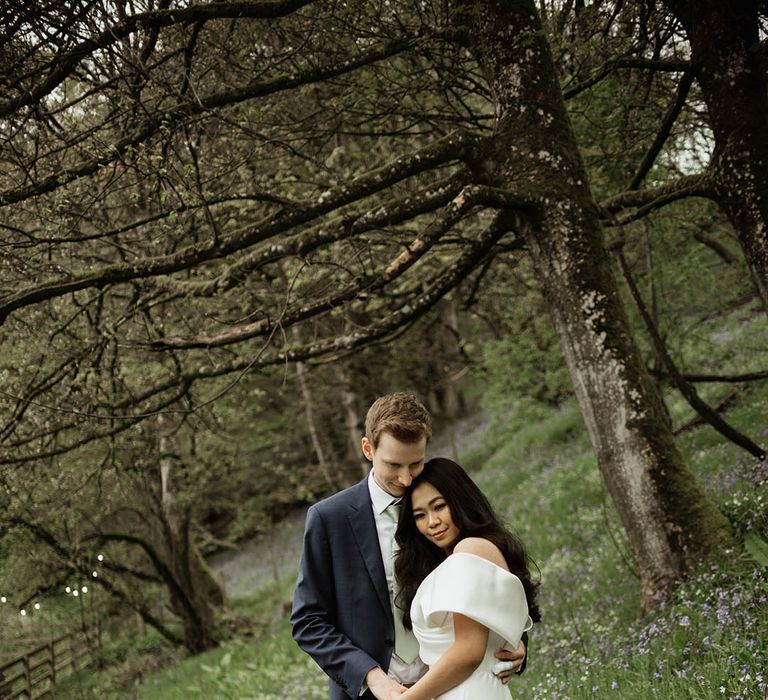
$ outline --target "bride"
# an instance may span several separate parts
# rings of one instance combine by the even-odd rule
[[[497,660],[493,655],[503,647],[516,649],[522,634],[541,618],[535,601],[538,584],[531,580],[526,553],[518,539],[503,526],[487,499],[459,465],[447,459],[438,458],[428,461],[405,495],[396,537],[399,548],[395,569],[399,590],[396,614],[404,614],[404,625],[412,628],[419,643],[419,656],[430,668],[424,677],[399,695],[394,693],[389,700],[509,700],[509,692],[492,670]]]

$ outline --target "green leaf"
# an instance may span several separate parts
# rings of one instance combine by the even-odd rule
[[[764,568],[768,568],[768,542],[767,542],[757,535],[753,533],[748,533],[744,539],[744,545],[748,552],[759,565]]]

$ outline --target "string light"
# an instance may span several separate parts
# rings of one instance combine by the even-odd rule
[[[64,590],[67,595],[71,594],[73,597],[77,597],[81,594],[88,594],[88,586],[84,585],[78,590],[78,587],[66,586]],[[8,597],[4,595],[0,595],[0,604],[8,604]],[[34,610],[37,611],[41,610],[41,603],[36,601],[33,605]],[[20,616],[27,617],[28,614],[26,609],[20,609],[19,612]],[[103,554],[99,553],[96,558],[99,562],[103,562],[105,558]],[[99,577],[98,571],[93,570],[91,576],[95,579]]]

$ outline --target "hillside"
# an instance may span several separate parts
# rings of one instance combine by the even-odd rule
[[[725,697],[737,700],[765,697],[768,659],[768,560],[764,553],[768,536],[768,465],[758,463],[706,426],[682,432],[679,443],[702,482],[746,539],[747,553],[725,552],[719,564],[700,569],[655,615],[639,617],[639,590],[625,538],[603,487],[577,406],[571,400],[558,408],[511,408],[488,423],[466,459],[477,467],[473,476],[525,542],[541,573],[541,607],[544,618],[532,633],[530,669],[512,684],[512,694],[519,697],[572,699],[665,697],[669,699]],[[294,578],[289,561],[296,561],[301,515],[275,529],[276,536],[244,547],[241,554],[214,565],[227,579],[235,612],[258,621],[247,636],[237,634],[219,649],[187,660],[147,677],[132,696],[148,700],[186,700],[190,696],[259,700],[325,698],[325,677],[292,641],[286,616]],[[768,324],[750,305],[733,311],[723,332],[722,320],[700,329],[687,352],[690,360],[722,371],[748,371],[768,366]],[[764,382],[745,387],[727,413],[728,420],[758,441],[768,442],[768,393]],[[666,397],[677,425],[686,423],[693,413],[672,393]],[[728,387],[712,385],[704,393],[712,401],[728,392]],[[91,692],[81,684],[79,698]]]

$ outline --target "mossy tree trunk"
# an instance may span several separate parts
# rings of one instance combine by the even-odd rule
[[[727,522],[696,482],[675,445],[660,398],[643,365],[631,333],[605,246],[597,209],[566,111],[551,55],[533,0],[497,0],[459,9],[458,19],[495,95],[498,123],[494,146],[479,165],[485,178],[533,204],[520,223],[546,296],[577,397],[606,484],[626,530],[640,571],[644,608],[652,607],[673,581],[700,560],[733,543]]]
[[[666,0],[666,4],[684,26],[691,48],[691,58],[707,108],[716,146],[712,165],[717,199],[735,227],[747,262],[765,308],[768,313],[768,89],[764,61],[764,51],[759,42],[758,3],[753,0],[735,0],[729,3],[718,0]]]

